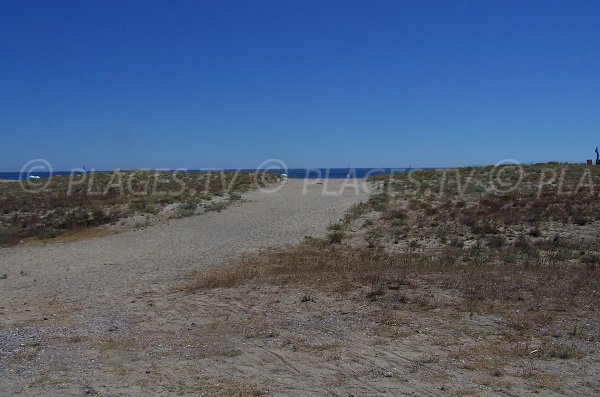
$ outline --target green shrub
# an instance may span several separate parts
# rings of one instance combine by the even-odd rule
[[[342,231],[336,230],[328,234],[328,241],[332,244],[336,244],[341,243],[344,237],[344,233]]]
[[[328,227],[328,229],[333,231],[336,230],[341,230],[343,229],[343,225],[341,223],[337,222],[338,223],[330,223]]]
[[[193,216],[194,215],[197,208],[197,203],[194,201],[190,200],[181,204],[177,209],[177,215],[182,218],[185,217]]]
[[[204,207],[206,212],[214,211],[219,212],[226,208],[226,203],[222,202],[212,202]]]

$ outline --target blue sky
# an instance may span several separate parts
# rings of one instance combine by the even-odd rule
[[[97,169],[155,167],[172,168],[255,167],[267,158],[280,158],[292,167],[449,166],[493,163],[509,157],[524,162],[551,161],[585,161],[600,142],[600,1],[178,1],[4,1],[0,2],[0,132],[2,139],[0,171],[17,171],[31,158],[47,158],[58,170],[85,165]]]

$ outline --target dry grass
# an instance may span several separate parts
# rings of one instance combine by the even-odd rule
[[[23,190],[19,183],[0,183],[0,246],[11,245],[30,238],[51,239],[67,234],[85,237],[85,233],[80,232],[97,226],[114,225],[124,219],[136,216],[150,218],[156,217],[168,206],[175,208],[167,217],[184,217],[194,215],[202,204],[206,205],[205,211],[221,211],[227,204],[239,200],[241,192],[276,182],[281,178],[274,174],[237,173],[233,172],[201,173],[162,173],[138,171],[134,172],[92,173],[70,177],[60,176],[53,178],[47,188],[40,192],[32,193]],[[210,202],[217,198],[218,202]]]
[[[115,231],[107,227],[100,226],[102,227],[95,227],[88,229],[69,231],[55,237],[44,238],[40,238],[31,242],[33,243],[52,244],[57,242],[64,243],[77,241],[108,236],[114,234]]]
[[[214,288],[231,288],[242,284],[290,286],[303,289],[308,296],[320,292],[356,300],[357,293],[362,296],[361,303],[380,307],[377,327],[380,337],[396,340],[411,337],[416,332],[393,313],[400,308],[416,315],[423,321],[431,317],[448,320],[448,332],[476,340],[481,337],[487,341],[468,353],[468,359],[455,358],[462,368],[497,377],[503,376],[515,360],[580,360],[589,353],[589,343],[600,342],[600,309],[598,297],[600,290],[600,254],[595,245],[600,239],[596,228],[600,212],[600,200],[580,192],[568,197],[537,193],[532,179],[525,179],[519,190],[507,195],[490,195],[476,188],[470,188],[457,198],[449,188],[441,195],[416,194],[407,188],[407,176],[399,174],[384,183],[368,202],[354,207],[340,224],[332,225],[330,234],[323,239],[310,239],[292,248],[248,255],[225,266],[191,276],[193,280],[181,288],[189,293]],[[495,337],[491,338],[454,320],[476,315],[496,319]],[[557,391],[561,389],[554,376],[534,371],[529,376],[519,375],[535,386]],[[411,175],[424,186],[434,187],[439,178],[433,171]],[[567,174],[565,185],[576,184],[579,173]],[[452,345],[451,338],[438,336],[439,345]],[[485,169],[474,169],[474,178],[485,178]],[[540,166],[525,168],[538,179]],[[441,291],[452,299],[440,299],[431,291]]]
[[[169,387],[165,390],[179,396],[192,395],[203,397],[207,396],[216,397],[256,397],[268,394],[263,390],[255,386],[247,384],[241,384],[236,382],[223,380],[202,378],[199,377],[191,383],[180,384],[180,385]]]

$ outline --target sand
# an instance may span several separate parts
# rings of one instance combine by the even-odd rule
[[[245,202],[218,213],[213,212],[190,218],[173,220],[146,228],[103,237],[65,243],[18,246],[0,250],[0,276],[6,275],[0,282],[0,389],[9,394],[38,395],[56,395],[107,394],[144,395],[148,393],[172,394],[169,387],[177,382],[177,359],[161,369],[174,378],[167,380],[141,372],[140,378],[118,377],[115,368],[131,367],[140,372],[147,365],[159,366],[162,345],[167,346],[172,334],[177,332],[182,325],[176,322],[172,328],[161,327],[175,314],[174,309],[185,311],[185,300],[178,299],[178,305],[169,306],[174,287],[181,284],[184,275],[222,264],[228,259],[264,248],[293,244],[309,236],[324,235],[328,224],[336,222],[352,204],[366,199],[367,193],[350,188],[336,195],[344,181],[329,181],[328,185],[316,184],[312,181],[290,180],[274,193],[255,191],[245,195]],[[129,350],[122,346],[111,348],[114,339],[125,340],[137,336],[146,340],[145,352],[138,346]],[[154,357],[144,365],[139,362],[140,357]],[[155,386],[160,383],[165,387],[157,390]],[[183,322],[187,314],[179,313]],[[103,351],[117,354],[102,355]],[[204,312],[206,307],[195,309]]]

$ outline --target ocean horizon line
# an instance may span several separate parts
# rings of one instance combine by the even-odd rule
[[[197,173],[208,172],[270,172],[280,174],[286,174],[289,179],[310,179],[315,178],[336,179],[350,177],[355,178],[400,172],[404,172],[415,169],[424,170],[428,170],[441,169],[446,167],[346,167],[344,168],[309,167],[305,168],[271,169],[247,168],[214,168],[180,169],[146,168],[103,170],[89,170],[86,172],[105,173],[117,171],[126,172],[146,171],[167,172]],[[53,176],[68,176],[85,172],[83,169],[74,169],[69,171],[37,172],[0,172],[0,180],[21,180],[33,176],[43,179]]]

